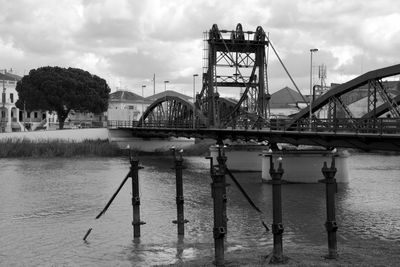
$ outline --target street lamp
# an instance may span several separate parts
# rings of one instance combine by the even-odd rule
[[[2,81],[3,88],[2,97],[2,108],[1,115],[0,132],[5,132],[5,128],[7,123],[6,120],[6,119],[8,116],[5,108],[6,100],[6,92],[5,81],[6,69],[0,71],[4,72],[4,73]]]
[[[142,119],[142,127],[144,127],[144,117],[143,119],[144,113],[143,113],[144,111],[144,107],[143,109],[144,102],[143,104],[144,100],[144,89],[146,86],[147,85],[142,85],[142,110],[141,114],[142,113],[141,117]]]
[[[195,128],[196,112],[196,102],[195,87],[195,77],[199,76],[197,75],[199,74],[193,74],[193,108],[194,106],[193,113],[193,129]]]
[[[165,90],[163,91],[166,91],[166,84],[170,82],[167,80],[165,82],[164,80]]]
[[[312,128],[312,107],[313,91],[312,86],[313,88],[312,81],[312,75],[313,71],[312,66],[313,53],[318,51],[317,47],[312,49],[310,49],[310,92],[309,109],[309,129],[311,132]]]

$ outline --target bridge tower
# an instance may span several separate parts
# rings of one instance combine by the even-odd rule
[[[233,126],[237,123],[244,122],[254,127],[268,118],[268,104],[270,97],[268,90],[266,50],[269,44],[264,31],[259,25],[255,31],[243,31],[241,23],[237,25],[236,30],[219,30],[215,23],[210,30],[205,35],[205,61],[203,67],[203,84],[201,93],[196,96],[196,106],[208,119],[207,123],[209,127],[222,127]],[[222,96],[238,96],[240,91],[239,100],[224,99]]]

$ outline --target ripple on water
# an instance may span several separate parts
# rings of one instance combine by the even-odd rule
[[[108,210],[98,221],[93,219],[101,211],[127,173],[130,165],[123,159],[86,159],[10,160],[0,161],[1,174],[0,179],[0,223],[0,249],[1,265],[8,266],[52,265],[57,266],[146,266],[178,263],[190,259],[208,257],[213,254],[213,216],[208,161],[200,157],[187,158],[184,163],[189,167],[183,171],[185,204],[185,218],[190,221],[185,226],[186,236],[182,239],[177,238],[176,227],[172,222],[176,218],[175,181],[171,158],[145,157],[140,161],[145,168],[140,173],[141,219],[147,223],[143,227],[140,242],[132,241],[132,227],[131,184],[129,180]],[[389,248],[400,241],[400,194],[400,175],[399,156],[358,155],[349,158],[350,184],[340,185],[337,195],[337,219],[339,226],[338,241],[349,244],[363,244],[362,240],[371,240]],[[272,246],[272,232],[266,232],[261,223],[262,218],[269,226],[272,221],[271,186],[260,183],[257,174],[236,174],[236,176],[252,199],[263,212],[262,216],[252,209],[232,182],[228,189],[228,227],[227,250],[232,252]],[[326,218],[324,185],[320,184],[310,185],[282,185],[284,240],[286,246],[326,245],[326,234],[324,226]],[[89,227],[93,228],[86,243],[81,240]]]

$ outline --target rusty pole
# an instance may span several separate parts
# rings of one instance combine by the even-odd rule
[[[223,185],[224,183],[223,192],[223,208],[224,226],[226,231],[225,235],[226,237],[227,231],[227,220],[228,222],[227,213],[227,197],[226,188],[228,185],[226,182],[226,164],[227,158],[224,150],[226,146],[218,146],[218,154],[217,159],[219,171],[220,171],[221,175],[223,174]]]
[[[337,241],[336,234],[338,227],[335,216],[335,195],[337,192],[337,185],[336,180],[334,177],[337,171],[335,167],[335,160],[333,156],[330,169],[327,167],[327,163],[325,161],[322,170],[323,176],[324,174],[325,179],[319,181],[326,184],[326,199],[327,219],[325,225],[328,236],[328,255],[325,256],[325,258],[330,259],[336,259],[338,255],[337,252]]]
[[[140,166],[139,165],[139,160],[137,159],[133,159],[132,155],[129,155],[131,167],[130,168],[131,172],[132,184],[132,195],[133,217],[133,222],[132,222],[134,234],[134,238],[136,237],[140,237],[140,225],[145,224],[145,222],[141,221],[140,218],[140,206],[139,185],[139,181],[138,170],[144,168]],[[129,150],[129,154],[131,154],[130,152]]]
[[[269,263],[284,263],[282,237],[284,229],[282,222],[282,202],[281,187],[282,181],[281,179],[284,172],[282,165],[281,158],[279,158],[279,166],[277,170],[274,169],[274,165],[271,160],[270,170],[272,189],[273,213],[273,222],[272,226],[273,240],[273,249],[272,256]]]
[[[189,221],[185,219],[184,218],[184,205],[183,186],[182,175],[183,165],[183,161],[182,154],[183,150],[178,151],[179,155],[177,158],[175,148],[170,148],[173,153],[174,160],[175,164],[176,180],[176,195],[177,215],[177,219],[172,222],[178,225],[177,226],[178,235],[184,235],[184,225]]]
[[[212,181],[211,185],[213,202],[214,218],[214,224],[213,233],[215,249],[215,259],[214,264],[217,266],[225,266],[224,253],[224,238],[226,234],[226,193],[225,174],[225,170],[224,166],[219,165],[214,167],[212,157],[207,157],[210,161],[210,170]],[[220,149],[219,151],[219,158],[221,155]],[[220,159],[222,164],[223,160],[224,159]],[[218,148],[221,149],[219,145]]]

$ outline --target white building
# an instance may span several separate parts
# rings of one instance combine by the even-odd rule
[[[16,85],[19,80],[21,80],[21,77],[12,73],[12,71],[3,70],[0,74],[0,82],[2,90],[2,94],[0,106],[1,113],[0,114],[0,132],[24,131],[28,129],[37,128],[43,127],[46,122],[47,115],[46,112],[36,111],[31,112],[27,112],[23,110],[18,109],[15,105],[18,99],[18,94],[16,90]]]
[[[109,95],[109,102],[107,114],[108,114],[108,121],[138,121],[143,113],[152,102],[152,101],[146,99],[134,93],[127,91],[119,90]]]

